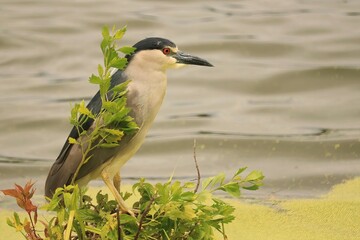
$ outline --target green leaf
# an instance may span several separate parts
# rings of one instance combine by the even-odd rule
[[[213,177],[212,177],[205,179],[202,183],[202,189],[204,190],[212,183],[213,179]]]
[[[96,196],[97,204],[101,206],[103,206],[105,203],[106,202],[108,201],[108,194],[104,194],[100,193],[103,191],[100,190],[97,194]]]
[[[134,122],[128,122],[127,125],[127,127],[123,127],[122,130],[125,132],[133,133],[133,132],[138,130],[139,128],[139,126]]]
[[[128,54],[134,53],[133,52],[137,49],[134,47],[129,46],[125,46],[120,48],[117,50],[127,55]]]
[[[136,223],[136,218],[133,217],[127,214],[121,214],[120,217],[121,224],[134,223]]]
[[[165,211],[166,217],[170,218],[171,220],[175,221],[182,218],[183,212],[179,210],[179,205],[174,203],[175,202],[171,202],[168,204],[166,204],[166,207],[164,211]]]
[[[225,179],[225,174],[223,173],[221,173],[219,174],[214,177],[213,178],[212,183],[212,187],[214,187],[218,184],[222,185]]]
[[[186,204],[184,207],[183,213],[182,215],[182,219],[185,219],[191,221],[195,218],[196,218],[196,214],[194,210],[190,204]]]
[[[106,95],[109,89],[110,85],[110,79],[104,79],[100,84],[100,95],[102,99],[106,99]]]
[[[91,202],[92,200],[92,198],[91,197],[87,195],[83,195],[82,200],[83,198],[83,202]]]
[[[9,218],[6,219],[7,224],[11,227],[15,227],[14,222]]]
[[[241,188],[248,190],[252,190],[250,191],[255,190],[259,189],[259,185],[253,184],[255,185],[248,186],[244,186]]]
[[[14,215],[13,213],[15,222],[16,225],[20,225],[21,223],[19,216],[17,212],[14,212]]]
[[[193,182],[186,182],[183,186],[183,188],[187,189],[191,189],[195,188],[196,184]]]
[[[79,107],[78,111],[79,113],[89,117],[91,118],[95,118],[91,111],[85,106],[85,104],[84,100],[82,100]]]
[[[105,128],[101,130],[103,131],[113,135],[121,137],[124,135],[124,132],[117,129],[113,129]]]
[[[181,183],[179,181],[175,181],[171,186],[171,187],[170,189],[173,195],[177,195],[177,194],[181,193],[182,189],[181,187]]]
[[[85,230],[86,232],[85,228],[84,219],[82,217],[79,213],[79,209],[76,209],[75,212],[75,219],[78,221],[74,222],[74,228],[75,228],[78,235],[84,236],[86,235]],[[78,200],[78,197],[76,197],[76,200]]]
[[[155,189],[153,185],[145,182],[142,182],[138,187],[137,189],[138,191],[142,196],[143,197],[145,197],[149,199],[154,195]]]
[[[112,113],[116,113],[118,111],[118,107],[116,103],[111,101],[106,101],[104,102],[103,103],[103,108],[107,111],[111,112]]]
[[[68,140],[69,144],[79,144],[79,142],[75,139],[71,137],[69,137]]]
[[[107,69],[111,67],[112,67],[113,62],[115,62],[118,58],[119,60],[118,52],[117,54],[116,50],[111,46],[106,49],[105,61],[106,59],[105,64],[106,62],[105,67],[106,69],[107,67]]]
[[[123,92],[127,90],[127,87],[130,82],[130,80],[128,80],[124,82],[115,86],[111,89],[111,91],[116,92]]]
[[[93,84],[100,84],[102,82],[101,78],[93,74],[92,74],[89,79],[89,82]],[[100,64],[99,66],[101,66]]]
[[[213,221],[217,221],[225,219],[224,218],[224,216],[222,215],[214,215],[212,218]]]
[[[236,182],[232,182],[227,184],[226,184],[221,187],[222,190],[235,197],[240,197],[240,193],[239,184]]]
[[[103,139],[105,142],[107,144],[102,147],[112,147],[112,145],[107,145],[110,144],[114,144],[119,145],[119,143],[124,134],[123,131],[122,131],[115,129],[104,128],[100,130],[99,134]]]
[[[101,221],[101,216],[95,211],[91,209],[79,209],[77,212],[79,218],[80,218],[84,221],[88,221],[92,222]]]
[[[235,174],[234,174],[233,178],[237,177],[239,175],[247,169],[247,167],[242,167],[244,168],[239,168]]]
[[[63,197],[64,199],[64,203],[66,207],[70,207],[71,205],[71,194],[68,192],[64,192]]]
[[[113,148],[119,146],[119,144],[117,143],[103,143],[99,145],[99,147],[104,148]]]
[[[107,38],[110,37],[109,29],[108,26],[104,26],[102,29],[102,34],[103,38]]]
[[[72,108],[71,110],[70,123],[76,126],[77,126],[78,120],[77,122],[78,118],[78,111],[80,104],[76,103]]]
[[[125,26],[121,29],[116,31],[116,33],[114,35],[114,39],[116,40],[120,40],[124,35],[126,31],[126,26]]]
[[[181,200],[186,201],[193,201],[195,198],[195,193],[191,192],[185,192],[181,194]]]
[[[110,116],[109,123],[118,122],[126,121],[127,120],[123,118],[126,118],[126,116],[130,111],[130,109],[126,108],[122,108],[122,109],[117,111],[117,113],[114,113],[111,117]],[[122,130],[125,130],[125,127],[123,127]]]
[[[78,185],[74,185],[73,188],[73,190],[71,194],[71,203],[72,209],[76,209],[78,204],[78,200],[80,195],[80,190]]]
[[[261,180],[265,177],[264,176],[261,171],[255,170],[253,171],[247,175],[245,179],[243,180],[248,182],[251,181]]]
[[[119,69],[123,69],[126,65],[127,63],[127,59],[125,58],[117,58],[112,59],[109,65],[111,67]]]
[[[60,204],[61,199],[60,199],[54,194],[53,198],[49,200],[51,201],[50,202],[41,207],[41,209],[49,211],[55,211],[59,206],[59,202]]]
[[[99,76],[103,76],[104,72],[104,70],[101,64],[98,64],[98,72]]]
[[[124,201],[125,201],[134,194],[128,192],[124,192],[126,193],[121,192],[121,195]]]
[[[101,43],[100,46],[103,54],[107,53],[106,52],[106,48],[107,49],[110,42],[110,38],[108,37],[106,38],[104,38]]]
[[[212,199],[212,195],[209,191],[205,190],[197,194],[197,201],[201,203],[207,203],[205,202],[210,201],[211,197]]]
[[[99,235],[101,234],[101,229],[95,227],[89,226],[85,226],[85,228],[86,230],[96,234],[100,234]]]

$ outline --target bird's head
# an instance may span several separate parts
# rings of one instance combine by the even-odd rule
[[[133,46],[137,49],[130,55],[126,56],[130,65],[134,62],[143,67],[149,67],[159,69],[164,71],[169,68],[177,68],[186,65],[214,66],[207,61],[201,58],[179,51],[176,45],[172,41],[162,38],[155,37],[151,37],[140,41]]]

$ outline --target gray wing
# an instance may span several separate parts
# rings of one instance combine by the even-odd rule
[[[67,138],[59,155],[50,170],[45,185],[45,195],[51,198],[57,187],[62,187],[71,183],[73,176],[81,161],[82,157],[82,152],[78,145],[69,144],[68,139],[70,137],[77,139],[79,138],[79,134],[76,128],[74,127]],[[92,159],[96,159],[96,161],[90,161],[81,168],[76,179],[79,179],[105,162],[113,156],[118,149],[116,148],[101,148],[101,153],[95,149],[90,155]],[[98,91],[88,104],[87,106],[95,115],[99,113],[101,109],[101,103],[100,94]],[[128,79],[122,71],[119,70],[112,76],[110,88],[124,82]],[[82,125],[83,130],[91,130],[93,119],[87,119]]]

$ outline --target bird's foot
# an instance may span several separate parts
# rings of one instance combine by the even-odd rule
[[[140,212],[140,210],[136,209],[126,209],[120,208],[120,212],[123,214],[127,214],[131,216],[136,218],[137,214],[138,216]],[[114,215],[117,213],[112,214]]]
[[[131,210],[130,209],[126,210],[125,214],[126,213],[135,218],[136,217],[134,212]]]

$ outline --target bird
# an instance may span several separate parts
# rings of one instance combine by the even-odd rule
[[[135,134],[124,136],[121,140],[118,146],[111,148],[102,148],[98,147],[92,150],[90,159],[80,167],[74,183],[81,187],[85,186],[93,179],[101,178],[107,186],[119,205],[121,211],[134,216],[133,210],[127,207],[120,194],[120,170],[123,166],[139,149],[143,143],[148,132],[162,104],[167,88],[167,69],[178,68],[187,65],[195,65],[213,67],[213,65],[206,60],[196,56],[185,53],[179,50],[175,43],[167,39],[158,37],[150,37],[142,40],[133,45],[134,52],[125,56],[128,62],[126,66],[123,70],[117,69],[111,77],[110,88],[131,79],[127,86],[126,101],[126,106],[132,110],[128,113],[139,127]],[[71,184],[74,175],[81,162],[82,156],[82,152],[79,145],[68,143],[70,142],[66,140],[58,156],[49,171],[45,185],[45,196],[50,199],[54,194],[56,189]],[[101,104],[100,92],[98,91],[86,106],[95,115],[99,113],[101,109]],[[82,129],[91,131],[94,123],[93,119],[88,118],[82,125]],[[70,137],[80,141],[82,140],[77,128],[73,127],[67,139]]]

